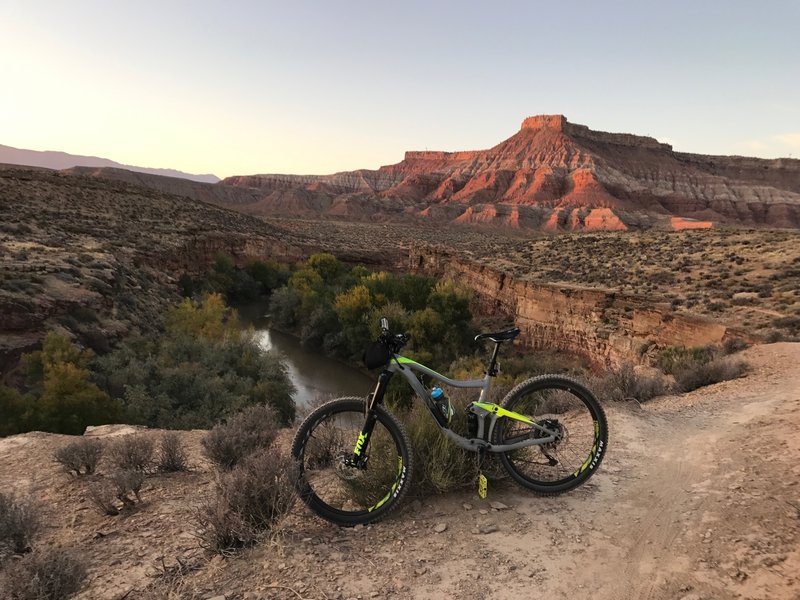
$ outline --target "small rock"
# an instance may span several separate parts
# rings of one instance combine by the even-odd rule
[[[500,510],[504,510],[509,508],[508,506],[501,502],[497,501],[492,501],[489,506],[493,509]]]
[[[435,525],[434,530],[437,533],[443,533],[447,528],[447,524],[445,523],[439,523]]]
[[[489,525],[485,525],[480,528],[480,533],[485,534],[493,533],[494,532],[498,531],[498,527],[496,525],[492,524],[487,524]]]
[[[422,567],[415,570],[415,574],[418,576],[424,575],[428,571],[427,567]]]
[[[465,510],[467,511],[472,510],[473,507],[472,504],[468,503],[463,503],[462,505],[464,509]]]
[[[480,509],[479,512],[481,515],[485,515],[488,514],[488,510],[484,509]]]

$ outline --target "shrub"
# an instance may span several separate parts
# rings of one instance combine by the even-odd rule
[[[232,470],[219,479],[216,500],[202,508],[197,515],[202,544],[210,550],[223,553],[255,543],[266,532],[274,528],[289,512],[296,498],[295,483],[298,473],[297,465],[286,455],[275,450],[263,449],[247,457]]]
[[[103,452],[103,447],[99,440],[94,440],[82,438],[62,447],[54,452],[54,459],[61,464],[69,472],[74,471],[77,476],[84,474],[90,474],[94,472],[101,456]]]
[[[111,482],[107,480],[93,483],[89,488],[87,494],[88,500],[99,509],[101,513],[110,516],[114,516],[118,515],[120,511],[115,502],[116,496],[114,488]]]
[[[9,554],[20,554],[30,551],[32,538],[39,529],[41,523],[39,509],[32,502],[18,499],[11,495],[0,492],[0,562]]]
[[[141,502],[140,491],[145,479],[145,475],[142,471],[130,470],[123,470],[115,473],[110,477],[116,491],[116,498],[122,502],[124,507],[130,508],[135,505],[137,501]],[[131,493],[135,497],[135,501],[130,497]]]
[[[451,491],[471,484],[477,475],[476,454],[460,449],[442,435],[436,423],[426,407],[420,403],[416,403],[410,410],[394,411],[403,423],[411,441],[412,451],[415,457],[411,493],[421,497]],[[454,430],[461,432],[466,431],[466,419],[462,404],[457,396],[450,396],[456,411],[452,425]],[[375,469],[380,472],[393,473],[387,464],[386,468]],[[373,455],[382,455],[373,451]],[[358,494],[358,490],[353,491]]]
[[[689,348],[683,347],[672,346],[664,349],[660,354],[658,360],[658,366],[666,373],[674,375],[687,368],[706,363],[713,359],[716,355],[717,349],[712,346],[690,347]]]
[[[676,374],[676,385],[681,392],[687,392],[708,385],[740,377],[746,372],[747,366],[746,362],[733,360],[729,358],[719,358],[706,363],[685,368]]]
[[[644,371],[637,371],[631,363],[624,363],[620,368],[611,370],[604,377],[593,380],[590,386],[600,400],[619,401],[633,398],[641,403],[669,392],[669,386],[662,376]]]
[[[749,347],[749,344],[741,338],[733,337],[725,340],[723,344],[723,350],[724,354],[729,355],[743,350]]]
[[[61,548],[54,548],[33,553],[7,567],[0,578],[0,596],[7,600],[64,600],[80,590],[87,573],[86,565],[75,553]]]
[[[187,456],[179,435],[174,432],[167,432],[162,436],[158,452],[158,460],[157,469],[161,472],[175,472],[186,471],[189,469]]]
[[[270,446],[277,435],[278,427],[274,410],[270,407],[263,405],[257,405],[246,408],[226,422],[215,425],[202,441],[205,455],[220,468],[230,470],[245,458],[256,451]]]
[[[108,454],[114,466],[123,471],[134,471],[147,472],[151,467],[153,462],[154,444],[151,438],[141,434],[134,434],[122,436],[112,441],[109,445]]]

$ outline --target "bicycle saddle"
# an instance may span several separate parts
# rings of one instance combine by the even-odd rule
[[[481,340],[488,339],[496,343],[512,340],[520,334],[520,328],[515,327],[501,332],[491,333],[484,333],[477,335],[474,339],[476,342]]]

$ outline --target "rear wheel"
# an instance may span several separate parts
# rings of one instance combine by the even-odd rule
[[[501,403],[504,408],[525,415],[555,434],[555,440],[499,454],[501,464],[519,485],[544,495],[553,495],[573,489],[585,482],[597,469],[607,450],[608,440],[608,425],[603,409],[590,391],[581,384],[567,377],[547,375],[528,380],[514,388]],[[505,417],[498,420],[493,436],[493,444],[509,444],[527,439],[551,437],[538,429],[519,421]]]
[[[358,398],[348,397],[334,400],[323,405],[310,414],[299,427],[292,446],[292,456],[299,462],[300,476],[298,483],[299,495],[308,506],[321,517],[343,526],[351,526],[377,521],[394,509],[408,490],[412,468],[411,444],[403,427],[390,413],[380,406],[375,407],[377,419],[367,447],[361,450],[367,461],[362,468],[347,465],[347,460],[352,458],[355,446],[365,420],[365,400]]]

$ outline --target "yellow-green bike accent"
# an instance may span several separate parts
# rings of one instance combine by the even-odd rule
[[[397,478],[387,494],[373,506],[367,509],[368,512],[372,512],[373,510],[377,509],[387,502],[392,496],[395,492],[400,482],[404,479],[403,472],[404,468],[402,459],[400,456],[398,459],[398,478]]]
[[[598,443],[596,440],[591,450],[590,454],[581,466],[573,475],[576,477],[581,473],[585,471],[589,467],[596,456],[598,451]],[[598,421],[594,421],[595,439],[599,436],[599,432],[600,426]]]
[[[413,365],[422,366],[429,369],[435,373],[439,376],[443,378],[444,376],[426,366],[411,359],[403,356],[397,356],[397,362],[401,365]]]
[[[483,409],[500,417],[505,417],[520,421],[530,425],[536,424],[536,422],[528,417],[513,411],[510,411],[496,404],[488,403],[474,402],[473,406]]]
[[[354,450],[354,456],[360,456],[365,441],[366,441],[367,437],[365,433],[361,432],[357,440]]]

